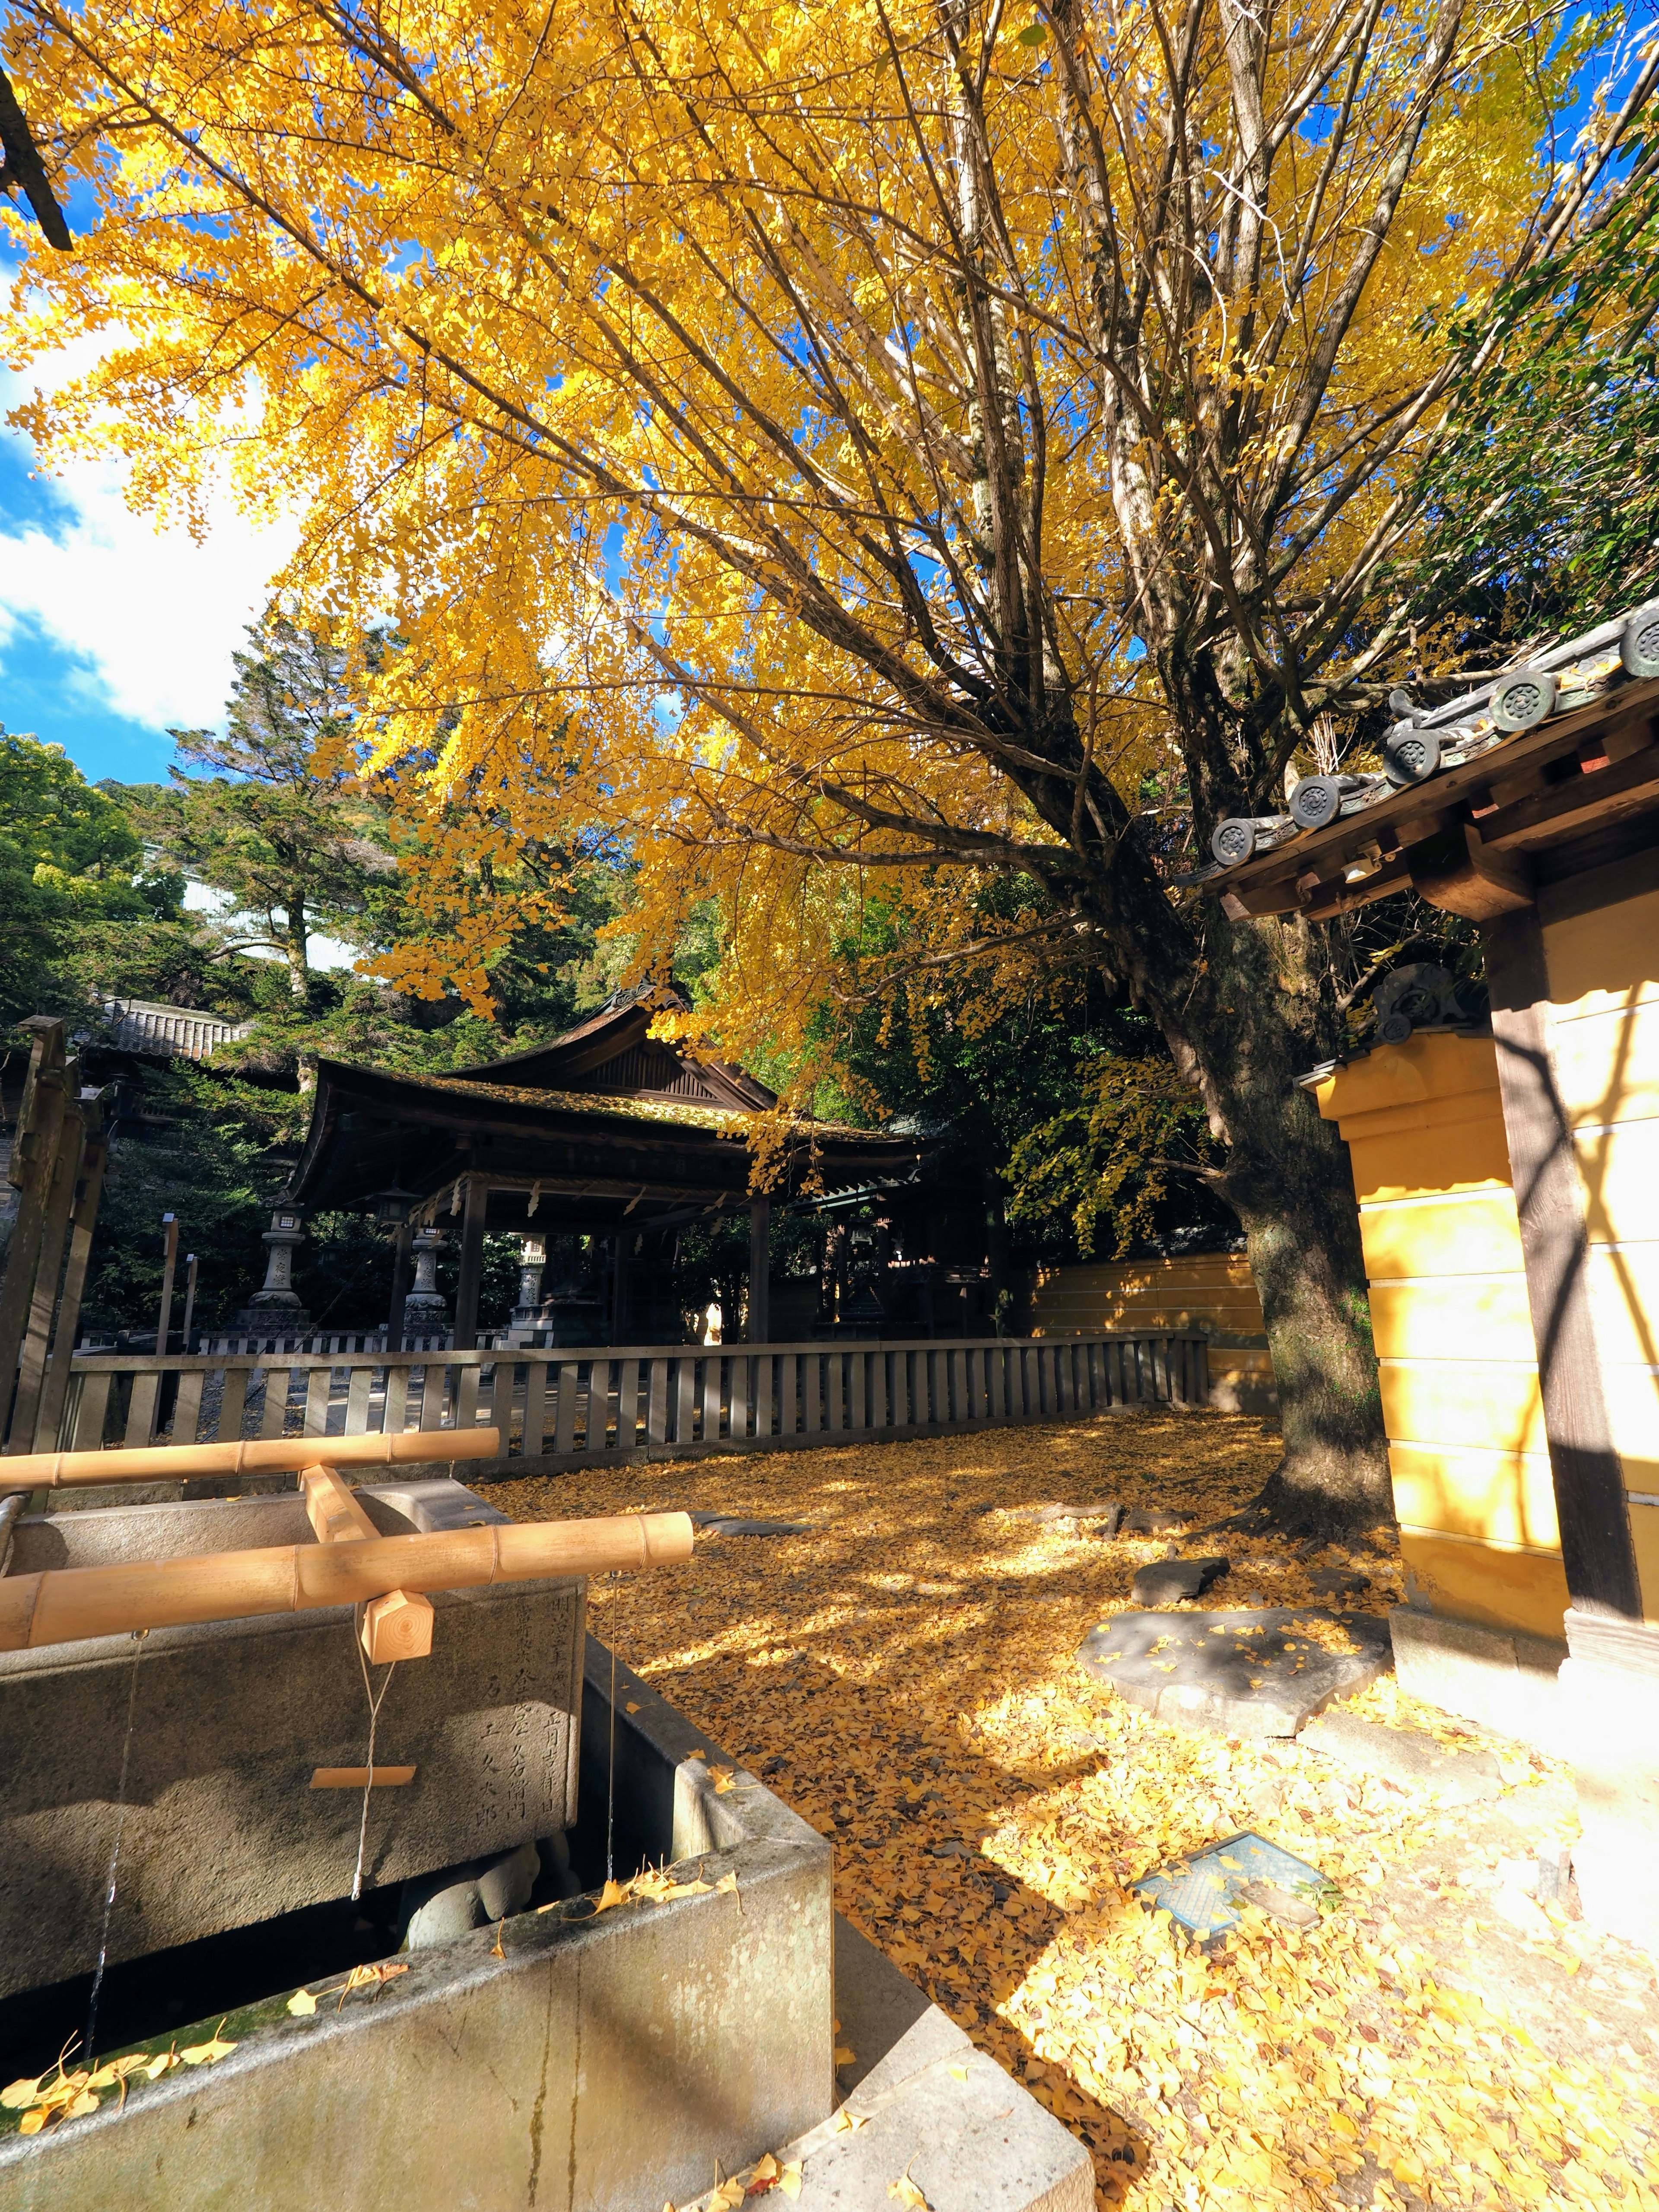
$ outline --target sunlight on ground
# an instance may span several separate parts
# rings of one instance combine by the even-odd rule
[[[1516,2020],[1491,2008],[1449,1947],[1415,1948],[1390,1915],[1408,1860],[1455,1848],[1468,1811],[1343,1770],[1295,1746],[1253,1747],[1156,1723],[1084,1675],[1073,1657],[1087,1629],[1126,1603],[1135,1568],[1164,1553],[1165,1538],[1077,1539],[1039,1523],[1030,1508],[1097,1497],[1180,1508],[1201,1525],[1242,1504],[1274,1465],[1278,1444],[1252,1418],[1157,1415],[873,1446],[587,1473],[492,1486],[491,1498],[520,1519],[671,1506],[806,1518],[815,1531],[794,1539],[706,1539],[686,1566],[592,1585],[590,1626],[836,1844],[837,1905],[1092,2148],[1103,2205],[1173,2206],[1656,2205],[1655,2052],[1626,2043],[1590,2060],[1547,2056]],[[1125,1893],[1146,1869],[1240,1828],[1255,1828],[1323,1869],[1342,1897],[1318,1927],[1290,1930],[1252,1913],[1242,1935],[1207,1958]],[[1216,1540],[1234,1563],[1208,1604],[1308,1603],[1312,1594],[1290,1542]],[[1562,1772],[1498,1744],[1530,1847],[1562,1823]],[[1401,1596],[1390,1545],[1325,1553],[1315,1565],[1358,1564],[1373,1586],[1352,1603],[1383,1611]],[[1373,1718],[1455,1733],[1384,1680],[1352,1705]],[[1586,1949],[1578,1925],[1540,1918],[1539,1972],[1571,1976]],[[1481,1928],[1473,1904],[1457,1924],[1460,1944]]]

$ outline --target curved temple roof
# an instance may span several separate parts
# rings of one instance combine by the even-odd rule
[[[482,1081],[475,1075],[415,1075],[325,1060],[319,1066],[310,1130],[290,1187],[295,1202],[311,1210],[362,1208],[393,1184],[413,1194],[416,1216],[441,1213],[468,1176],[489,1186],[490,1226],[523,1228],[543,1199],[566,1220],[604,1229],[626,1218],[633,1228],[659,1227],[745,1205],[750,1196],[749,1122],[765,1108],[671,1095],[635,1095]],[[915,1139],[799,1120],[786,1125],[780,1195],[792,1195],[810,1184],[832,1189],[882,1176],[914,1176],[927,1149]]]
[[[1325,921],[1409,886],[1441,908],[1480,921],[1531,905],[1538,876],[1592,864],[1629,823],[1659,807],[1659,602],[1650,602],[1497,675],[1441,707],[1419,710],[1399,693],[1391,703],[1402,711],[1387,738],[1388,775],[1307,779],[1292,795],[1292,814],[1219,826],[1216,842],[1242,848],[1243,857],[1177,879],[1218,895],[1232,917],[1297,915]]]

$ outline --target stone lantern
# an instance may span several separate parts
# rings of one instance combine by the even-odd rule
[[[512,1318],[512,1328],[518,1332],[533,1332],[541,1325],[541,1287],[547,1261],[547,1245],[544,1235],[529,1232],[520,1238],[521,1273],[518,1297]]]
[[[268,1253],[266,1278],[264,1285],[234,1319],[234,1326],[244,1331],[300,1334],[308,1328],[312,1318],[292,1286],[293,1255],[304,1238],[302,1215],[293,1205],[279,1202],[272,1213],[270,1228],[261,1237]]]
[[[404,1305],[404,1330],[408,1336],[441,1334],[448,1324],[448,1308],[435,1283],[436,1258],[445,1242],[444,1232],[428,1225],[417,1231],[411,1244],[416,1268],[415,1279]]]

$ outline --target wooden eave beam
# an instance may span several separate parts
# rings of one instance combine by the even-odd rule
[[[1520,877],[1511,862],[1659,804],[1659,682],[1639,684],[1577,711],[1373,806],[1295,840],[1210,882],[1231,918],[1297,915],[1326,921],[1414,884],[1431,902],[1441,903],[1431,885],[1491,882],[1500,886],[1508,903],[1484,904],[1478,888],[1449,910],[1484,917],[1512,908]],[[1362,858],[1381,854],[1382,867],[1351,884],[1346,872]],[[1445,841],[1466,836],[1467,853],[1449,874]]]

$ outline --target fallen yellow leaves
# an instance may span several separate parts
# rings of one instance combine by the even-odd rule
[[[1195,1528],[1234,1511],[1274,1464],[1278,1443],[1243,1418],[1161,1415],[667,1469],[665,1498],[766,1517],[813,1518],[816,1534],[749,1547],[593,1590],[593,1630],[672,1699],[722,1758],[759,1778],[835,1844],[837,1906],[1093,2151],[1102,2205],[1141,2212],[1328,2212],[1348,2202],[1400,2212],[1568,2206],[1647,2212],[1655,2206],[1654,2047],[1606,2045],[1607,2063],[1546,2056],[1502,2007],[1455,1984],[1462,1960],[1429,1951],[1390,1917],[1398,1871],[1428,1844],[1456,1850],[1468,1814],[1288,1746],[1238,1743],[1158,1724],[1082,1675],[1073,1656],[1086,1631],[1127,1609],[1133,1572],[1164,1540],[1086,1539],[1035,1516],[1042,1504],[1115,1496],[1129,1506],[1179,1506]],[[1129,1894],[1139,1877],[1243,1830],[1261,1833],[1327,1872],[1341,1899],[1316,1926],[1291,1927],[1252,1912],[1249,1929],[1206,1957]],[[1233,1574],[1212,1599],[1302,1610],[1322,1601],[1292,1543],[1227,1534]],[[599,1471],[494,1487],[491,1497],[522,1518],[610,1510],[629,1494]],[[1383,1611],[1400,1599],[1398,1559],[1383,1537],[1312,1561],[1363,1571],[1371,1587],[1342,1605]],[[1386,1725],[1435,1725],[1387,1676],[1349,1707]],[[1553,1917],[1546,1961],[1565,1990],[1581,1931]],[[1522,1796],[1547,1778],[1519,1764],[1512,1785]],[[1414,2160],[1426,2192],[1394,2175]]]
[[[65,2049],[51,2075],[16,2081],[0,2091],[0,2108],[21,2112],[18,2133],[31,2136],[63,2121],[84,2117],[101,2108],[100,2092],[117,2087],[124,2102],[129,2080],[139,2075],[153,2082],[173,2066],[208,2064],[228,2055],[238,2045],[222,2039],[223,2021],[208,2043],[155,2054],[143,2051],[103,2062],[94,2069],[64,2070]]]
[[[800,2160],[783,2160],[769,2152],[750,2165],[726,2179],[682,2212],[731,2212],[746,2200],[769,2194],[775,2189],[789,2200],[799,2198],[803,2185],[803,2167]],[[677,2212],[672,2202],[665,2203],[662,2212]]]
[[[392,1979],[410,1971],[408,1964],[403,1961],[388,1960],[357,1966],[351,1969],[345,1982],[338,1987],[337,2012],[342,2009],[347,1997],[362,1989],[374,1988],[378,1995],[380,1988]],[[323,1994],[335,1994],[331,1989]]]
[[[927,2212],[927,2200],[923,2191],[911,2179],[908,2166],[903,2174],[888,2185],[888,2196],[903,2206],[909,2208],[920,2208],[920,2212]]]

